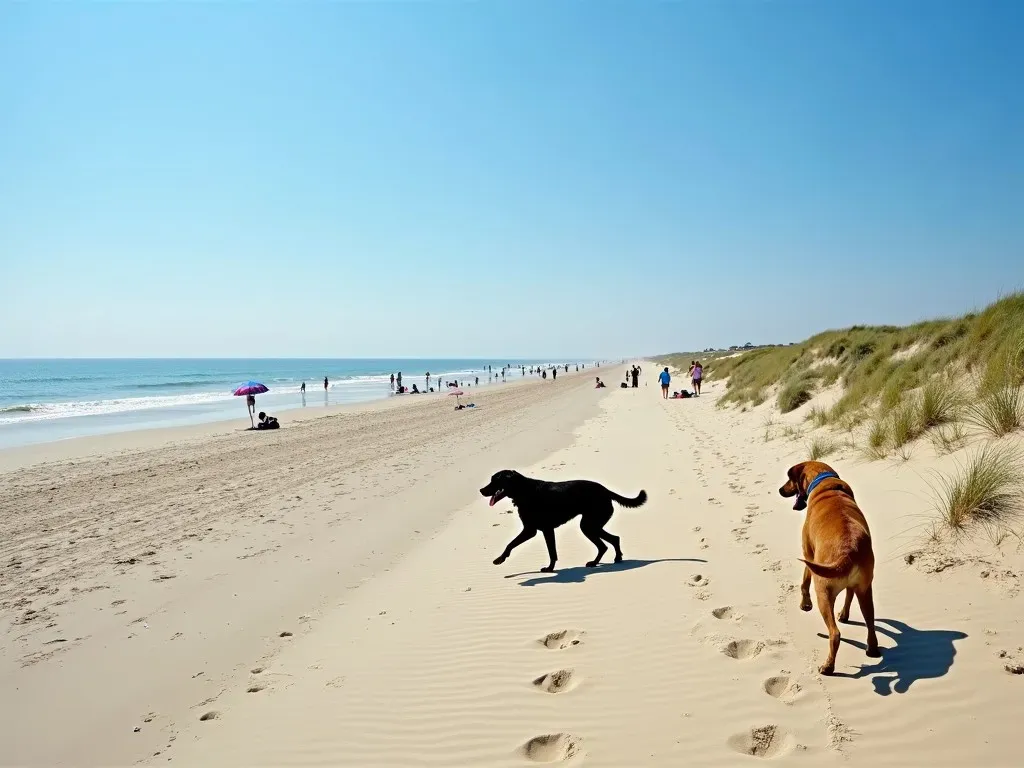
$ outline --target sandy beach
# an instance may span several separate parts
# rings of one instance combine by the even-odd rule
[[[765,430],[771,403],[747,410],[715,408],[724,384],[710,381],[700,399],[664,401],[653,379],[655,364],[645,363],[640,389],[621,390],[622,366],[599,369],[610,388],[595,391],[591,372],[477,394],[475,410],[456,412],[442,398],[396,400],[336,411],[265,435],[212,426],[97,438],[2,458],[0,645],[0,763],[23,765],[159,765],[527,766],[538,763],[596,766],[735,766],[768,759],[783,765],[1019,765],[1015,735],[1024,678],[1006,669],[1024,661],[1020,581],[1024,560],[1013,542],[939,553],[924,546],[931,472],[953,469],[964,453],[939,457],[923,446],[907,463],[867,462],[851,449],[826,459],[852,484],[872,530],[876,560],[875,590],[882,659],[866,658],[859,613],[846,625],[834,677],[816,672],[826,648],[820,615],[798,610],[800,514],[777,491],[789,466],[804,458],[805,444]],[[490,507],[477,491],[494,471],[508,467],[545,479],[592,478],[627,496],[646,489],[651,500],[638,510],[617,509],[608,529],[621,536],[625,562],[587,570],[592,548],[573,522],[556,531],[560,558],[555,574],[539,573],[547,557],[540,537],[523,545],[500,567],[490,563],[520,528],[511,501]],[[812,402],[774,423],[799,425]]]

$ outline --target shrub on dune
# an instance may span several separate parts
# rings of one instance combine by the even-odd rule
[[[1018,451],[1007,447],[999,447],[988,444],[974,453],[954,476],[940,477],[933,487],[935,506],[944,524],[950,529],[959,532],[973,525],[1004,527],[1019,520],[1024,508],[1024,476]]]
[[[813,395],[812,388],[812,382],[804,378],[800,378],[789,383],[779,392],[778,399],[778,405],[781,412],[786,413],[793,411],[811,400]]]
[[[841,447],[840,443],[827,436],[816,436],[810,440],[807,447],[808,459],[811,461],[817,461],[834,453]]]
[[[985,395],[979,400],[968,407],[966,414],[968,420],[976,426],[996,437],[1002,437],[1024,426],[1024,392],[1020,386],[1004,386]]]
[[[960,398],[952,382],[947,378],[937,378],[928,382],[922,389],[917,413],[918,417],[918,426],[922,431],[937,427],[955,420],[958,416]]]

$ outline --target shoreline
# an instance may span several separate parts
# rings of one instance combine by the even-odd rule
[[[436,371],[430,384],[438,385],[440,381],[484,379],[477,386],[482,390],[502,382],[499,375],[491,381],[482,360],[323,360],[331,376],[330,390],[321,389],[317,380],[307,378],[308,392],[300,393],[300,372],[321,361],[273,359],[250,361],[156,359],[116,361],[98,360],[49,361],[0,360],[0,379],[5,379],[6,391],[0,394],[0,449],[61,441],[73,438],[170,427],[190,426],[233,420],[243,409],[245,401],[232,396],[228,377],[242,375],[243,366],[265,372],[271,390],[257,397],[257,407],[270,413],[304,411],[387,399],[394,395],[383,367],[391,364],[400,370],[407,364],[427,367]],[[424,375],[406,376],[406,384],[425,386]],[[519,378],[518,369],[509,369],[509,383]],[[484,366],[477,368],[451,366]]]
[[[187,424],[148,427],[74,436],[46,441],[0,447],[0,473],[42,462],[60,461],[83,458],[107,452],[126,450],[143,450],[170,443],[253,431],[244,425],[245,415]],[[289,414],[282,421],[282,427],[347,413],[362,413],[378,409],[400,408],[423,402],[435,401],[449,397],[445,391],[407,396],[391,393],[379,398],[307,408],[297,407],[283,409],[279,412]],[[485,398],[513,387],[550,385],[552,382],[528,376],[489,387],[483,384],[463,390],[469,398]],[[564,375],[567,381],[587,373],[571,371]]]

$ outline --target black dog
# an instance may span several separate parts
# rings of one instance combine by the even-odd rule
[[[613,514],[613,500],[626,508],[638,508],[646,502],[647,496],[643,490],[633,499],[620,496],[596,482],[585,480],[554,482],[528,478],[513,470],[503,470],[494,474],[488,484],[479,491],[484,497],[489,496],[491,506],[507,496],[516,506],[523,525],[523,531],[509,543],[502,554],[492,562],[496,565],[502,564],[514,548],[535,536],[538,530],[543,532],[551,563],[542,572],[553,572],[557,558],[554,530],[578,515],[582,516],[581,531],[598,548],[597,557],[585,565],[592,567],[598,565],[607,548],[605,540],[615,549],[615,563],[623,560],[619,537],[609,533],[603,529]]]

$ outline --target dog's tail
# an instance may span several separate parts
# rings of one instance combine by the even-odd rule
[[[825,578],[837,578],[845,575],[849,573],[853,565],[852,560],[849,555],[844,555],[840,560],[833,564],[820,564],[808,560],[800,559],[811,571],[815,575]]]
[[[609,494],[612,500],[627,508],[637,508],[643,505],[647,499],[647,495],[645,491],[641,490],[637,497],[631,499],[609,491]]]

